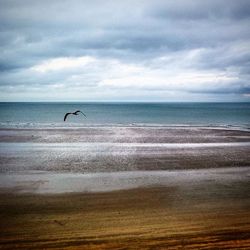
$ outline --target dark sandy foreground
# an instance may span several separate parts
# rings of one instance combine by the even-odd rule
[[[249,132],[218,129],[186,128],[175,129],[159,128],[84,128],[86,129],[32,130],[0,130],[0,160],[1,180],[6,180],[6,186],[1,183],[0,198],[0,249],[250,249],[250,175],[249,171],[250,161],[250,137]],[[44,183],[40,181],[34,183],[26,180],[20,183],[19,176],[38,176],[41,170],[46,172],[46,175],[60,173],[89,174],[103,172],[130,171],[162,170],[166,172],[174,170],[179,177],[170,182],[168,178],[152,185],[148,176],[145,182],[150,184],[125,190],[98,192],[78,192],[53,194],[53,189],[46,194],[38,194],[34,192]],[[12,173],[18,184],[14,188],[7,185]],[[147,143],[167,143],[165,146],[145,144]],[[171,147],[168,143],[179,144]],[[200,179],[199,170],[203,173]],[[191,147],[186,144],[195,143]],[[214,174],[207,176],[212,170]],[[203,143],[218,143],[209,145]],[[110,183],[104,183],[106,188]],[[82,145],[71,144],[78,142]],[[99,143],[112,143],[108,145]]]
[[[202,186],[183,189],[179,186],[173,187],[152,187],[106,193],[46,195],[22,194],[1,194],[0,214],[1,218],[1,228],[0,249],[7,249],[144,249],[250,249],[250,210],[249,183],[240,182],[233,185]]]

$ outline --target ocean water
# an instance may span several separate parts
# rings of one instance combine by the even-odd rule
[[[179,126],[237,126],[250,129],[250,103],[0,103],[0,127],[68,127],[73,126],[77,127],[86,126],[124,126]],[[77,110],[82,110],[87,116],[87,118],[81,115],[75,116],[69,116],[66,122],[62,121],[66,112],[72,112]]]

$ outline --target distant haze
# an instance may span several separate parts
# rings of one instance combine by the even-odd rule
[[[0,101],[158,101],[250,101],[250,0],[177,0],[173,1],[159,0],[140,0],[136,1],[126,0],[91,0],[87,1],[68,0],[39,1],[29,0],[0,0]]]

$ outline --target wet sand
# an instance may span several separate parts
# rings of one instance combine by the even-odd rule
[[[100,128],[96,129],[84,128],[71,131],[67,129],[33,130],[0,130],[0,164],[1,174],[0,197],[0,249],[204,249],[250,249],[250,161],[249,157],[250,147],[246,142],[250,142],[249,132],[218,129],[189,128]],[[46,180],[63,187],[58,181],[61,174],[73,182],[77,178],[86,182],[83,191],[76,182],[75,188],[57,193],[55,186],[46,187]],[[120,189],[112,188],[111,181],[117,181],[116,187],[121,185]],[[150,146],[145,143],[153,143],[168,144]],[[182,143],[195,143],[191,147]],[[75,142],[84,144],[73,147]],[[112,144],[104,146],[102,142]],[[45,189],[49,192],[38,192]],[[219,143],[207,145],[203,143]],[[100,189],[95,189],[99,183]],[[96,143],[91,145],[83,143]],[[122,143],[132,143],[127,145]]]
[[[142,143],[198,143],[221,142],[250,142],[250,130],[245,130],[233,129],[222,127],[153,127],[121,127],[117,126],[112,127],[106,126],[108,127],[92,127],[70,128],[31,128],[27,129],[3,128],[0,129],[0,136],[1,142],[21,142],[52,143],[69,142],[67,143],[76,142],[99,142]]]
[[[169,170],[192,169],[235,167],[249,166],[250,160],[249,148],[250,138],[250,131],[245,131],[233,130],[220,128],[180,127],[177,128],[171,127],[96,127],[92,128],[86,127],[87,128],[35,129],[0,129],[0,172],[31,170],[62,171],[79,172],[83,173],[96,172],[131,171],[140,170]]]

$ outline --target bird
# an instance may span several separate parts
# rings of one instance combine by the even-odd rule
[[[69,112],[65,114],[64,119],[65,122],[69,114],[70,116],[71,114],[74,115],[78,115],[80,113],[84,115],[86,117],[87,117],[82,111],[78,110],[74,112]]]

